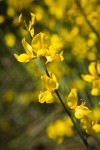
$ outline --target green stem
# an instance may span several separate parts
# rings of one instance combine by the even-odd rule
[[[65,105],[60,95],[59,94],[58,90],[55,91],[55,92],[61,103],[63,107],[67,113],[73,123],[75,128],[80,136],[82,140],[86,146],[88,150],[92,150],[89,145],[87,141],[84,137],[80,128],[77,123],[75,118],[69,109],[67,105],[65,107]]]
[[[83,135],[81,130],[79,126],[76,121],[75,117],[74,116],[67,105],[65,107],[65,105],[58,91],[59,90],[55,90],[55,92],[64,109],[65,110],[72,121],[77,131],[80,136],[80,137],[87,148],[88,150],[92,150],[92,149],[89,145],[87,141]],[[48,77],[50,77],[49,73],[43,61],[43,59],[41,59],[42,62],[46,73]]]

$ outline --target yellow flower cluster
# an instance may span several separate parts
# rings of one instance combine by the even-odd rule
[[[82,102],[80,105],[77,105],[78,102],[77,89],[73,88],[75,89],[71,89],[71,91],[68,96],[67,99],[67,104],[70,108],[74,110],[74,114],[76,118],[80,120],[80,124],[82,128],[86,131],[86,133],[90,135],[96,133],[100,133],[100,124],[99,120],[100,122],[100,117],[97,117],[98,114],[100,114],[100,110],[98,109],[96,109],[92,111],[87,107],[86,108],[85,103]]]
[[[73,136],[74,133],[73,124],[71,121],[72,120],[68,117],[63,118],[65,119],[61,119],[57,120],[54,122],[48,125],[47,129],[47,133],[48,137],[56,141],[58,142],[56,143],[60,143],[58,144],[62,143],[64,136],[69,136],[67,137]]]
[[[63,59],[63,51],[59,54],[57,54],[57,50],[55,46],[52,43],[51,45],[51,41],[50,39],[46,34],[42,33],[41,32],[37,34],[34,37],[34,30],[35,16],[32,12],[31,15],[31,20],[29,21],[29,25],[27,30],[28,30],[32,38],[31,45],[30,44],[26,42],[25,38],[22,39],[22,44],[26,53],[23,53],[20,55],[15,54],[16,59],[20,62],[27,62],[31,60],[32,59],[37,58],[41,58],[39,57],[44,56],[47,60],[47,62],[45,63],[52,62],[58,62],[63,61],[64,57]],[[22,13],[19,17],[19,22],[22,22]]]
[[[85,81],[93,83],[92,84],[92,86],[91,95],[98,96],[96,95],[100,95],[100,75],[99,77],[100,73],[100,62],[95,63],[97,62],[91,62],[88,68],[90,74],[83,75],[82,73],[82,77]]]
[[[25,38],[22,39],[22,44],[26,53],[22,53],[21,55],[14,54],[16,59],[20,62],[24,62],[24,63],[28,62],[33,59],[43,57],[47,58],[46,59],[46,64],[52,62],[59,62],[63,61],[63,51],[59,54],[57,53],[58,49],[56,47],[54,43],[51,43],[51,39],[45,34],[41,32],[37,34],[34,37],[34,26],[36,18],[35,14],[31,13],[31,20],[29,22],[28,28],[26,25],[26,28],[30,34],[32,38],[31,42],[31,46],[29,43],[28,44]],[[58,89],[59,84],[57,79],[55,75],[51,73],[50,76],[45,75],[41,76],[41,80],[42,80],[45,86],[46,89],[47,90],[39,94],[39,102],[42,103],[46,102],[47,103],[52,103],[53,101],[53,95],[54,90]],[[19,17],[19,23],[23,23],[26,21],[23,21],[22,17],[22,13]]]
[[[67,110],[67,108],[64,104],[58,92],[59,83],[57,78],[54,73],[50,73],[48,72],[46,67],[47,63],[56,62],[60,62],[64,60],[63,56],[63,52],[62,50],[59,54],[58,52],[60,48],[56,47],[56,44],[52,42],[49,36],[41,32],[35,35],[34,34],[34,26],[36,19],[36,18],[35,14],[31,13],[31,19],[29,22],[28,27],[25,21],[22,17],[22,13],[19,17],[19,23],[25,24],[26,30],[30,33],[31,39],[31,43],[29,44],[24,37],[22,40],[22,44],[25,51],[26,52],[19,55],[15,54],[14,54],[16,59],[20,62],[21,62],[25,63],[30,61],[33,59],[45,58],[45,62],[44,66],[46,73],[47,74],[42,75],[41,78],[42,81],[44,86],[45,86],[45,90],[40,93],[38,97],[40,103],[50,103],[54,102],[53,93],[55,92],[63,106],[64,106],[65,110]],[[71,117],[71,113],[69,109],[68,110],[68,114],[72,120],[77,130],[77,122],[73,121],[75,115],[76,119],[80,119],[80,124],[82,128],[86,131],[87,134],[91,135],[91,134],[100,132],[100,118],[97,118],[95,114],[96,114],[95,111],[90,110],[86,105],[85,107],[85,102],[82,102],[79,106],[78,103],[78,98],[77,89],[73,88],[69,94],[67,98],[67,104],[71,110],[74,112],[74,116],[73,115]],[[72,136],[74,132],[73,129],[73,125],[71,121],[67,118],[66,118],[62,120],[61,119],[49,125],[47,129],[47,133],[50,138],[55,140],[59,143],[63,142],[62,141],[64,136]],[[82,75],[82,77],[85,81],[92,82],[93,85],[91,93],[93,95],[100,95],[100,76],[99,78],[100,72],[100,64],[98,61],[97,63],[93,62],[89,65],[89,69],[90,75]],[[73,34],[74,33],[74,31],[76,36],[77,32],[74,28]],[[79,130],[76,131],[80,132]]]

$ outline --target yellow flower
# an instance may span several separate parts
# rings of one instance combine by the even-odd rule
[[[68,96],[67,98],[67,102],[68,106],[72,109],[75,109],[76,108],[78,99],[77,94],[77,90],[78,89],[75,88],[71,89],[71,91]]]
[[[93,129],[96,133],[100,133],[100,124],[96,124],[98,123],[94,124],[92,128],[93,128]]]
[[[40,32],[40,33],[35,36],[34,37],[32,40],[32,47],[34,51],[37,55],[37,57],[44,56],[46,56],[47,50],[47,49],[50,45],[51,42],[49,37],[45,34]]]
[[[89,108],[85,106],[84,107],[85,103],[80,104],[82,105],[76,107],[75,112],[75,117],[78,119],[80,119],[86,116],[88,117],[91,113],[92,111],[88,109]]]
[[[44,86],[45,84],[46,91],[39,94],[39,102],[42,103],[46,102],[47,103],[52,103],[53,101],[53,97],[52,92],[57,89],[58,89],[59,84],[58,83],[56,76],[53,74],[52,73],[50,77],[46,76],[48,75],[41,76],[41,81],[42,79]]]
[[[81,119],[80,122],[81,127],[84,129],[87,134],[91,135],[95,133],[94,129],[92,127],[92,121],[87,117],[85,117]]]
[[[82,75],[82,77],[85,81],[92,82],[92,86],[91,95],[98,96],[96,95],[100,95],[100,75],[99,77],[100,73],[100,62],[95,63],[97,62],[92,62],[92,64],[91,62],[88,68],[88,69],[90,73],[90,76],[89,74],[85,75]]]
[[[99,123],[100,119],[100,109],[98,108],[97,108],[93,109],[93,110],[90,114],[89,116],[84,116],[84,117],[80,119],[81,126],[86,132],[87,133],[90,135],[94,134],[95,133],[100,133],[100,121]]]
[[[26,41],[24,37],[22,40],[22,44],[26,53],[22,53],[21,55],[14,54],[15,58],[20,62],[27,62],[36,57],[35,55],[34,57],[33,51],[31,45],[29,45]]]
[[[92,111],[88,109],[85,105],[86,104],[82,102],[81,105],[77,106],[78,98],[77,94],[77,90],[78,89],[75,88],[71,89],[71,91],[68,96],[67,99],[67,105],[72,109],[74,109],[75,113],[75,117],[78,119],[80,119],[86,116],[89,116],[90,115]]]
[[[100,79],[96,79],[98,80],[94,80],[92,86],[91,95],[97,96],[100,95]]]
[[[90,73],[90,76],[89,74],[83,75],[82,76],[83,79],[88,82],[92,82],[93,80],[97,78],[96,64],[96,62],[91,62],[88,68],[88,69]]]
[[[60,62],[64,60],[63,55],[63,51],[60,52],[60,54],[57,54],[57,49],[53,46],[55,45],[50,45],[48,52],[47,50],[47,55],[46,56],[47,62],[46,63],[54,61],[55,62]]]
[[[47,103],[52,103],[53,101],[53,96],[50,91],[46,90],[46,91],[39,94],[39,102],[42,103],[46,102]]]
[[[58,85],[58,81],[55,75],[53,74],[51,74],[49,78],[47,75],[41,76],[41,78],[47,90],[52,92],[53,91],[56,89],[58,89],[59,83]]]
[[[71,121],[69,117],[65,117],[67,118],[57,120],[49,125],[47,128],[47,133],[48,137],[52,139],[57,141],[58,144],[62,143],[64,136],[68,136],[69,137],[73,135],[74,133],[73,127],[73,123]]]

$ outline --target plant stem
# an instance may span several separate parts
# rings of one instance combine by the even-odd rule
[[[55,92],[61,103],[63,107],[67,113],[73,123],[75,127],[75,128],[80,136],[82,140],[86,146],[88,150],[92,150],[89,145],[87,141],[84,137],[80,128],[77,123],[75,118],[69,109],[67,105],[65,107],[65,105],[60,95],[59,94],[58,90],[55,91]]]
[[[89,145],[87,141],[83,135],[81,130],[77,122],[76,123],[76,119],[72,113],[66,103],[66,107],[65,105],[58,91],[59,90],[55,90],[55,92],[64,109],[67,113],[73,123],[75,127],[75,128],[80,136],[80,137],[87,148],[88,150],[92,150],[92,149]],[[43,61],[43,59],[41,59],[42,62],[47,76],[50,77],[49,73]]]

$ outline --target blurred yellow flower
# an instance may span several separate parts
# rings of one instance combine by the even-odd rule
[[[14,46],[16,42],[16,38],[14,34],[10,33],[7,33],[4,38],[5,42],[5,44],[9,47],[13,47]]]
[[[92,86],[91,95],[96,95],[94,96],[100,95],[100,76],[99,78],[100,72],[100,62],[95,63],[97,62],[91,62],[88,68],[90,75],[89,74],[83,75],[84,74],[81,75],[84,80],[88,82],[92,82]]]
[[[100,95],[100,79],[96,79],[98,80],[93,81],[92,86],[91,95],[97,96]]]
[[[94,108],[90,114],[89,117],[84,115],[84,117],[80,119],[80,123],[81,127],[85,130],[87,134],[91,135],[95,133],[100,133],[100,109],[98,108]]]
[[[90,119],[87,117],[83,117],[85,118],[81,118],[80,122],[80,126],[84,129],[82,130],[85,130],[86,133],[90,135],[94,134],[94,131],[92,127],[92,123]]]
[[[96,133],[100,133],[100,124],[94,124],[92,128],[93,128],[93,129]]]
[[[75,109],[77,105],[78,98],[77,94],[77,90],[78,89],[75,88],[71,89],[71,91],[68,96],[67,98],[67,102],[68,106],[72,109]]]
[[[74,132],[73,128],[73,124],[70,119],[69,117],[65,117],[67,118],[57,120],[49,125],[47,128],[47,133],[48,137],[56,141],[57,141],[58,144],[61,144],[63,141],[64,136],[69,136],[67,137],[73,136]]]
[[[0,24],[1,24],[5,21],[5,17],[2,15],[0,15]]]
[[[75,117],[78,119],[80,119],[84,117],[85,116],[89,117],[89,115],[90,115],[92,111],[90,110],[89,109],[89,108],[85,106],[85,103],[80,104],[82,105],[76,107],[75,112]]]

